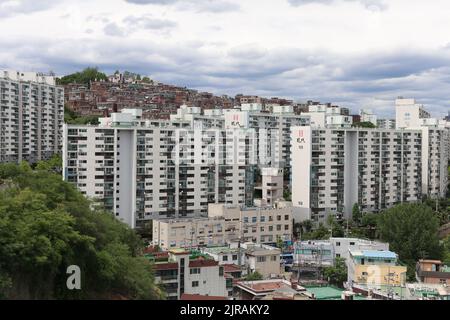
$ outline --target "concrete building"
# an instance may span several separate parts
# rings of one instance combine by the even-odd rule
[[[377,251],[385,251],[389,250],[389,244],[376,241],[354,238],[339,238],[333,237],[328,240],[317,240],[299,241],[294,243],[294,265],[327,266],[335,265],[334,264],[336,258],[343,258],[347,264],[350,259],[350,251],[360,251],[364,250]]]
[[[209,247],[201,248],[202,252],[210,256],[221,265],[233,265],[240,266],[245,265],[245,255],[244,251],[239,249],[238,246],[234,246],[228,245],[229,246],[215,247]]]
[[[309,106],[309,111],[306,113],[302,113],[302,115],[310,117],[310,123],[311,127],[316,128],[350,128],[353,123],[353,118],[348,113],[348,109],[335,106],[318,104],[320,105],[313,105]]]
[[[422,190],[421,191],[422,132],[418,130],[389,130],[356,128],[348,129],[315,129],[311,127],[301,127],[292,129],[292,196],[295,220],[312,220],[316,222],[325,222],[328,215],[342,215],[347,218],[351,216],[353,204],[358,204],[363,212],[377,212],[403,202],[416,202],[421,200]]]
[[[51,158],[55,154],[60,154],[62,145],[62,127],[64,119],[64,88],[56,85],[56,76],[30,72],[6,71],[0,70],[0,162],[9,162],[18,163],[23,160],[33,163]]]
[[[450,284],[450,266],[446,266],[442,261],[436,260],[419,260],[416,267],[416,274],[418,279],[421,283],[446,285]]]
[[[255,199],[255,204],[258,206],[270,206],[275,204],[276,202],[284,200],[284,170],[279,168],[263,168],[261,171],[262,178],[262,182],[261,186],[255,186],[255,190],[261,190],[261,199]]]
[[[100,119],[100,126],[64,125],[63,172],[65,180],[73,183],[88,197],[102,200],[106,208],[111,211],[121,220],[133,227],[139,222],[155,218],[170,218],[206,216],[209,203],[221,203],[244,206],[253,204],[253,169],[254,149],[251,143],[254,132],[252,129],[232,129],[228,130],[193,128],[170,122],[145,121],[140,118],[141,110],[126,110],[121,113],[113,113],[110,118]]]
[[[373,112],[372,110],[368,109],[362,109],[361,111],[360,109],[361,122],[366,122],[371,123],[375,126],[377,126],[378,122],[377,121],[377,117]]]
[[[166,292],[169,300],[179,300],[183,294],[226,297],[228,296],[228,292],[226,286],[223,267],[213,260],[195,259],[190,258],[191,253],[180,249],[173,249],[168,252],[167,261],[159,261],[155,263],[155,282],[164,286]]]
[[[208,218],[184,219],[157,219],[153,221],[153,244],[165,249],[180,247],[219,246],[223,246],[229,243],[238,241],[271,244],[276,243],[278,239],[287,242],[292,241],[292,207],[266,207],[248,208],[230,205],[218,204],[209,204]]]
[[[306,289],[298,285],[297,283],[281,279],[270,279],[272,280],[249,281],[242,281],[237,283],[235,291],[235,297],[239,300],[308,300],[312,299],[308,297]]]
[[[348,266],[348,283],[351,287],[354,285],[363,285],[376,288],[382,286],[405,286],[407,268],[403,266],[398,266],[398,256],[394,252],[388,251],[383,251],[359,250],[357,251],[350,251]]]
[[[241,245],[245,250],[245,265],[247,269],[247,273],[250,274],[256,272],[262,275],[264,279],[278,277],[282,273],[281,266],[280,258],[281,250],[275,247],[259,244],[249,243],[245,243]]]
[[[431,117],[430,113],[426,111],[424,106],[416,103],[415,99],[406,99],[400,98],[396,100],[396,123],[397,129],[401,129],[422,130],[422,170],[421,187],[423,195],[433,198],[440,198],[445,197],[448,187],[448,173],[447,168],[450,151],[450,124],[443,120],[439,120]]]
[[[396,120],[394,119],[378,119],[377,122],[377,127],[380,129],[396,129]]]

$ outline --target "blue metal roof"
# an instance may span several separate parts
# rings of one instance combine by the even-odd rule
[[[365,257],[377,258],[388,259],[396,259],[397,257],[396,253],[389,251],[379,251],[367,250],[363,250],[362,253]]]

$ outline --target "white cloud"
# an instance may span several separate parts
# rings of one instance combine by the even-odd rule
[[[305,4],[294,6],[286,0],[280,1],[269,0],[185,1],[168,0],[148,1],[103,0],[65,0],[64,5],[55,5],[56,1],[46,1],[46,6],[24,1],[6,16],[0,14],[0,29],[9,31],[0,37],[0,67],[42,71],[51,69],[59,73],[71,72],[90,65],[112,72],[119,68],[150,75],[158,80],[222,94],[246,93],[292,98],[301,100],[312,99],[339,103],[357,109],[362,106],[371,107],[386,116],[393,113],[393,101],[397,95],[417,97],[438,115],[446,115],[450,101],[449,83],[450,55],[446,30],[450,29],[450,22],[446,13],[450,8],[450,2],[443,0],[430,2],[391,0],[386,10],[377,11],[367,10],[367,5],[380,1],[330,0],[324,5]],[[219,10],[223,4],[229,4],[233,10]],[[0,0],[0,8],[8,2]]]

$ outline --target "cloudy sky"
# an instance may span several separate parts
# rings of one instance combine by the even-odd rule
[[[444,116],[450,109],[450,1],[445,0],[109,0],[0,0],[0,68],[39,71],[52,70],[61,75],[76,71],[87,66],[96,66],[107,72],[124,69],[148,75],[157,80],[221,94],[233,95],[240,93],[292,98],[299,101],[314,100],[330,102],[349,107],[355,111],[362,107],[371,108],[382,116],[393,116],[393,101],[397,96],[414,97],[427,106],[435,116]]]

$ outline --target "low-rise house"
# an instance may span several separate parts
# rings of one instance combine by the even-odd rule
[[[156,283],[163,285],[168,299],[173,300],[180,299],[183,294],[191,294],[209,296],[217,296],[224,297],[228,296],[228,291],[226,287],[226,278],[223,267],[219,266],[218,262],[200,257],[192,256],[191,252],[181,249],[174,249],[169,251],[166,261],[162,260],[160,255],[159,259],[153,259],[155,262],[154,266]]]
[[[354,284],[361,285],[366,285],[370,287],[391,286],[404,286],[406,282],[406,277],[407,267],[398,265],[398,257],[396,253],[389,251],[376,251],[364,250],[362,251],[350,251],[350,257],[348,263],[348,283],[351,288]]]
[[[419,260],[416,267],[416,271],[417,277],[419,281],[428,284],[437,284],[446,285],[450,284],[450,266],[445,265],[439,260]]]
[[[380,251],[389,250],[389,244],[381,242],[355,238],[338,238],[334,237],[327,240],[319,240],[299,241],[294,244],[294,265],[301,265],[324,266],[329,266],[334,264],[334,260],[339,257],[349,261],[349,251],[365,250]]]
[[[243,244],[245,251],[245,263],[248,273],[258,272],[260,274],[265,278],[269,278],[278,276],[282,273],[280,260],[281,250],[277,248],[265,245],[247,244]]]
[[[308,300],[309,298],[305,294],[307,290],[296,283],[281,279],[275,279],[271,280],[251,281],[242,281],[237,283],[235,289],[235,297],[239,300],[267,300],[271,299],[276,300],[277,297],[283,297],[285,298],[280,300],[286,300],[286,297],[291,297],[291,300]]]

